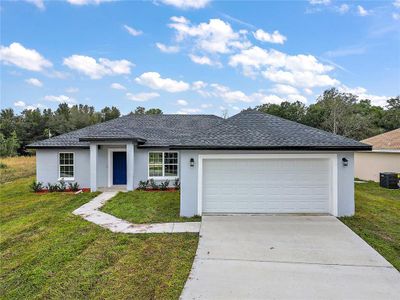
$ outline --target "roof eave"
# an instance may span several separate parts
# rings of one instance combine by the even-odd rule
[[[208,146],[200,145],[171,145],[170,149],[200,150],[266,150],[273,151],[271,150],[284,151],[282,150],[289,151],[371,151],[373,147],[369,146],[232,146],[228,145],[224,146],[218,146],[206,145]]]
[[[89,146],[87,145],[28,145],[24,147],[27,149],[89,149]]]
[[[131,141],[135,142],[144,143],[146,142],[146,139],[141,138],[129,137],[81,137],[83,138],[79,138],[80,143],[81,142],[85,142],[104,141]]]

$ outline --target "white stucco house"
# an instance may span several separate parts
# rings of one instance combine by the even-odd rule
[[[80,187],[90,187],[93,192],[100,187],[111,187],[115,185],[131,190],[138,187],[139,182],[152,178],[159,181],[179,178],[181,183],[180,215],[185,216],[209,214],[244,213],[319,213],[341,216],[354,214],[354,151],[371,151],[371,146],[346,138],[267,114],[248,110],[226,119],[211,115],[128,115],[35,143],[28,146],[37,150],[37,181],[54,183],[62,179],[79,183]]]

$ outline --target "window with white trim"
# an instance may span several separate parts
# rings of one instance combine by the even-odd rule
[[[59,155],[59,177],[62,178],[66,179],[73,178],[74,176],[74,153],[70,152],[60,152]]]
[[[148,162],[149,168],[149,177],[178,177],[178,152],[149,152],[149,158]]]

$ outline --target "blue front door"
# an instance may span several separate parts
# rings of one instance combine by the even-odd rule
[[[125,185],[127,182],[127,173],[126,169],[127,164],[126,159],[126,152],[113,152],[113,185]]]

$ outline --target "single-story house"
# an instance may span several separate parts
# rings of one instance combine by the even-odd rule
[[[391,172],[400,173],[400,128],[395,130],[371,137],[362,141],[364,143],[372,146],[372,151],[363,151],[355,153],[355,177],[364,180],[371,180],[377,182],[379,182],[381,172]]]
[[[37,181],[54,183],[61,180],[78,182],[81,187],[90,187],[93,192],[100,188],[120,185],[129,191],[138,187],[139,181],[153,179],[158,181],[180,179],[180,215],[185,216],[236,213],[318,213],[341,216],[354,214],[354,151],[370,150],[372,146],[261,112],[247,110],[225,119],[212,115],[136,115],[132,114],[31,144],[30,148],[37,148]]]

